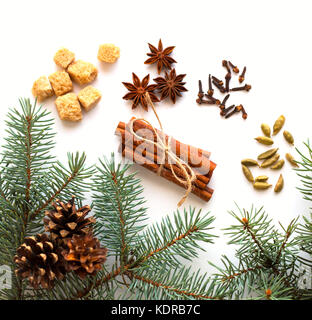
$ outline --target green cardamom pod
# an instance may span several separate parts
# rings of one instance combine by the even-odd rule
[[[261,123],[261,127],[262,131],[263,132],[265,136],[270,137],[271,137],[271,130],[269,125],[263,123],[262,125]]]
[[[262,144],[268,145],[272,145],[274,142],[271,138],[263,136],[258,136],[260,137],[255,138],[255,140]]]
[[[275,122],[273,128],[273,135],[276,135],[282,128],[285,122],[285,118],[282,114]]]
[[[295,167],[299,167],[294,158],[290,153],[286,153],[286,158],[291,165]]]
[[[247,158],[248,159],[244,159],[241,161],[241,165],[242,164],[246,166],[259,166],[258,162],[255,160]]]
[[[278,193],[279,192],[283,189],[284,184],[284,180],[282,174],[280,174],[279,178],[275,186],[274,191],[274,192]]]
[[[285,130],[283,133],[285,140],[289,143],[293,145],[294,143],[294,139],[291,133],[290,132]]]
[[[265,190],[272,186],[273,185],[266,183],[268,182],[255,182],[253,186],[254,186],[255,189],[260,190]]]
[[[274,148],[276,149],[271,149],[263,153],[258,156],[258,160],[262,160],[272,157],[278,150],[278,148]]]
[[[248,167],[244,165],[242,165],[242,169],[244,174],[248,181],[253,182],[254,182],[254,179],[252,174]]]
[[[282,159],[278,161],[272,166],[271,165],[271,169],[277,170],[282,168],[283,167],[285,162],[284,159]]]
[[[266,159],[260,166],[262,168],[266,168],[271,166],[278,160],[280,156],[279,154],[276,154],[270,158]]]
[[[255,178],[255,182],[267,182],[268,179],[270,179],[266,176],[264,174],[263,176],[259,176]]]

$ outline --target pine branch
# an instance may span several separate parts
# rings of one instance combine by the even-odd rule
[[[42,231],[42,217],[45,210],[57,196],[67,197],[73,194],[82,199],[89,186],[87,180],[93,173],[92,169],[85,166],[85,155],[69,155],[68,168],[64,167],[61,163],[55,162],[55,158],[50,154],[54,145],[52,128],[53,120],[48,118],[48,112],[41,107],[31,104],[29,99],[20,99],[21,111],[14,109],[8,114],[6,143],[3,147],[2,157],[0,163],[0,264],[7,264],[13,271],[15,267],[13,260],[17,247],[24,242],[25,237]],[[13,284],[12,289],[2,290],[1,294],[11,299],[23,299],[27,294],[34,295],[33,289],[25,291],[27,282],[13,276]]]
[[[3,173],[3,179],[8,183],[7,188],[15,191],[10,195],[9,200],[14,196],[14,201],[20,199],[19,204],[24,206],[24,218],[27,217],[28,210],[31,210],[32,191],[36,186],[37,179],[43,174],[48,165],[52,163],[53,158],[49,153],[54,144],[52,140],[55,134],[50,132],[53,121],[47,118],[48,112],[40,107],[32,106],[29,99],[20,99],[21,110],[21,114],[18,110],[14,109],[8,115],[9,120],[6,121],[7,127],[8,137],[5,139],[6,143],[3,147],[4,151],[3,156],[7,165],[2,167]]]
[[[164,267],[162,270],[146,270],[142,272],[126,272],[127,276],[132,280],[129,291],[136,289],[135,299],[141,300],[142,299],[196,299],[213,300],[222,298],[221,292],[215,292],[215,287],[210,281],[206,274],[200,276],[199,272],[194,273],[188,268],[182,267],[167,272]]]
[[[95,171],[92,167],[85,167],[86,157],[84,153],[81,156],[77,151],[76,155],[68,153],[68,168],[65,167],[58,161],[50,167],[50,170],[45,174],[40,182],[43,191],[42,195],[37,195],[38,199],[41,198],[38,202],[37,206],[32,210],[31,219],[33,219],[45,210],[58,198],[70,198],[73,194],[80,200],[84,199],[84,193],[89,190],[90,185],[86,180],[92,176]]]
[[[89,295],[92,291],[101,287],[107,283],[128,270],[131,266],[131,264],[127,264],[122,267],[118,267],[118,268],[104,274],[98,279],[93,283],[87,286],[73,295],[71,296],[70,300],[82,299]]]
[[[253,267],[248,267],[250,261],[246,261],[240,260],[237,268],[227,257],[223,255],[221,261],[225,269],[223,269],[210,262],[208,263],[217,269],[222,274],[216,274],[216,275],[222,283],[225,283],[230,282],[237,279],[238,278],[246,277],[251,273],[255,273],[259,270],[264,269],[264,267],[260,265],[257,265]]]
[[[32,180],[32,158],[31,153],[33,141],[32,140],[32,116],[26,116],[27,127],[26,140],[25,142],[26,146],[26,175],[27,177],[26,182],[25,199],[28,204],[30,200],[30,191]],[[29,206],[27,206],[24,219],[24,225],[26,226],[27,221],[28,221],[29,210]]]
[[[130,250],[135,246],[137,236],[145,226],[144,222],[146,219],[146,210],[143,206],[145,202],[141,195],[143,190],[139,180],[135,177],[135,173],[131,174],[126,174],[130,165],[123,166],[120,164],[116,164],[114,154],[112,154],[110,159],[100,160],[100,164],[97,168],[97,173],[93,180],[93,193],[95,216],[98,222],[96,232],[100,239],[109,250],[110,254],[120,257],[120,265],[126,264]]]
[[[300,244],[300,248],[303,252],[305,255],[305,257],[300,257],[300,261],[304,264],[310,266],[312,269],[312,214],[310,214],[310,221],[307,217],[303,217],[303,219],[304,223],[299,226],[298,231],[298,240]]]
[[[212,242],[211,238],[215,237],[204,232],[204,231],[211,228],[209,226],[215,218],[211,217],[200,217],[200,212],[195,216],[195,210],[190,209],[190,212],[185,211],[184,214],[184,221],[183,221],[178,211],[175,215],[174,220],[178,226],[176,230],[168,216],[164,218],[161,225],[157,228],[153,227],[141,237],[135,253],[138,258],[134,261],[129,258],[128,263],[120,266],[111,272],[105,275],[95,283],[95,285],[87,287],[76,295],[72,299],[84,298],[90,291],[119,276],[139,271],[154,268],[161,268],[166,265],[167,271],[170,266],[180,267],[177,258],[173,253],[173,252],[180,257],[190,259],[190,256],[197,257],[196,251],[191,247],[201,248],[195,241],[200,240],[207,242]],[[166,236],[161,242],[163,246],[155,247],[149,247],[148,244],[153,242],[147,238],[150,237],[155,240],[156,232],[160,232],[160,229]],[[147,241],[147,246],[145,243],[143,250],[141,247],[144,241]],[[170,239],[168,238],[169,234],[172,235]],[[149,248],[147,252],[144,251]],[[182,248],[186,249],[184,252]]]
[[[296,148],[296,150],[301,157],[301,161],[297,161],[299,168],[295,170],[300,178],[303,185],[303,187],[298,188],[304,196],[304,199],[307,200],[312,201],[312,174],[311,176],[312,168],[312,150],[310,146],[309,139],[308,142],[304,144],[308,153],[309,157],[307,156]]]
[[[208,214],[201,216],[201,209],[196,213],[196,209],[190,208],[188,211],[184,209],[183,217],[178,210],[174,215],[172,220],[168,216],[163,218],[160,224],[157,223],[146,230],[140,238],[136,252],[137,256],[141,257],[139,260],[143,267],[145,267],[144,262],[149,259],[165,261],[173,265],[179,265],[179,257],[190,260],[198,256],[197,249],[202,249],[198,242],[213,243],[213,239],[215,236],[207,232],[212,229],[210,226],[214,220],[214,217],[209,217]]]
[[[281,276],[270,278],[267,275],[267,274],[261,271],[260,276],[260,282],[258,286],[252,285],[250,287],[251,291],[255,293],[256,297],[249,298],[252,300],[292,300],[292,288],[285,286],[285,279]]]
[[[301,181],[304,187],[298,188],[302,193],[304,195],[304,199],[307,200],[312,201],[312,150],[308,139],[307,143],[304,143],[308,156],[296,149],[301,157],[301,161],[297,161],[298,165],[300,166],[299,169],[296,169],[298,176],[302,178]],[[305,265],[312,268],[312,213],[310,213],[309,218],[304,216],[303,219],[303,223],[299,226],[298,230],[298,234],[297,238],[300,244],[300,248],[302,252],[302,256],[299,257],[300,262]],[[301,174],[302,171],[306,174]]]
[[[295,297],[300,295],[299,291],[296,286],[297,278],[297,272],[298,240],[295,238],[290,239],[297,227],[298,218],[293,220],[286,229],[281,225],[283,231],[283,235],[273,226],[271,221],[262,209],[256,210],[252,207],[250,211],[242,210],[237,206],[239,214],[237,214],[233,211],[229,212],[240,224],[234,225],[224,230],[231,236],[230,244],[234,244],[239,246],[235,253],[239,263],[237,267],[224,255],[222,261],[224,268],[217,268],[219,272],[215,276],[218,281],[228,288],[229,292],[228,297],[235,295],[241,297],[250,293],[250,287],[259,286],[261,275],[264,273],[269,279],[279,277],[286,287],[292,289],[292,293]]]
[[[280,224],[285,233],[283,242],[281,244],[274,262],[276,264],[278,264],[282,255],[283,251],[284,251],[291,236],[295,231],[297,227],[297,222],[299,218],[298,216],[297,218],[292,220],[286,230],[285,231],[284,227]],[[291,245],[292,246],[294,243],[291,244]]]

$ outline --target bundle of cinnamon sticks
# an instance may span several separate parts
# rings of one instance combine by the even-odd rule
[[[162,153],[157,150],[157,146],[152,143],[148,143],[136,137],[133,132],[143,138],[147,138],[156,142],[160,135],[167,145],[175,151],[176,155],[189,165],[196,177],[192,182],[192,190],[191,192],[203,200],[209,201],[213,194],[213,190],[207,186],[217,165],[209,159],[210,153],[204,150],[184,144],[164,134],[159,130],[154,128],[144,121],[133,118],[127,124],[120,121],[114,134],[121,136],[121,143],[119,149],[123,157],[141,165],[147,169],[156,173],[168,180],[184,188],[188,187],[176,178],[175,175],[182,180],[185,180],[185,175],[178,165],[169,161],[168,157],[164,157]],[[130,122],[132,122],[132,133],[129,127]]]

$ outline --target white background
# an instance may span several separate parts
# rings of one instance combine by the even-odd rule
[[[152,78],[157,77],[156,68],[144,65],[149,42],[156,45],[161,37],[165,46],[176,45],[173,56],[178,61],[176,68],[178,73],[185,73],[188,91],[175,105],[159,102],[157,109],[166,132],[181,141],[212,152],[211,159],[218,164],[211,183],[216,192],[208,204],[191,195],[185,203],[210,212],[216,217],[215,232],[221,236],[214,245],[207,245],[193,265],[209,271],[208,260],[218,263],[222,253],[233,257],[234,248],[226,245],[227,240],[219,230],[235,222],[226,211],[233,209],[235,200],[241,207],[249,208],[253,203],[257,208],[263,205],[275,223],[280,222],[285,225],[294,217],[308,213],[309,203],[303,200],[297,188],[301,183],[287,162],[283,169],[285,184],[284,190],[277,195],[271,190],[257,193],[245,179],[241,171],[240,160],[246,157],[253,157],[267,149],[252,139],[261,134],[260,124],[264,122],[272,125],[277,117],[284,113],[286,120],[285,128],[293,133],[296,146],[303,149],[302,142],[311,137],[311,62],[312,54],[311,1],[163,1],[103,1],[58,1],[14,1],[1,1],[0,10],[1,49],[0,70],[1,106],[0,111],[0,135],[2,143],[5,129],[4,119],[9,107],[18,106],[18,97],[30,97],[33,81],[42,75],[48,75],[56,70],[53,60],[54,53],[63,45],[76,53],[76,58],[94,63],[99,68],[99,75],[93,85],[100,89],[103,95],[101,102],[95,109],[84,115],[83,122],[75,124],[60,122],[54,104],[54,98],[47,100],[45,106],[56,119],[57,143],[55,151],[60,160],[66,160],[67,151],[85,151],[88,156],[88,164],[95,163],[98,158],[117,150],[119,142],[113,133],[119,121],[128,121],[132,115],[145,117],[156,125],[156,120],[151,111],[147,113],[140,108],[132,112],[130,103],[121,98],[127,91],[120,82],[130,82],[133,71],[141,78],[150,72]],[[196,104],[198,79],[202,79],[207,91],[207,77],[210,72],[223,78],[225,71],[221,64],[221,59],[229,59],[240,67],[247,66],[246,81],[253,86],[249,93],[233,93],[228,103],[243,104],[248,112],[248,118],[245,122],[239,115],[227,120],[220,118],[217,107],[201,107]],[[145,190],[150,221],[160,221],[163,216],[176,210],[176,206],[184,190],[142,168],[136,167]],[[115,65],[106,65],[97,61],[97,50],[100,43],[113,43],[121,48],[121,57]],[[280,133],[275,140],[283,156],[287,152],[296,153],[293,147],[289,147]],[[268,174],[274,185],[279,175],[267,169],[253,174]]]

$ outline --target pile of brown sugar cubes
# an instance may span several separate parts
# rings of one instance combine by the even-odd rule
[[[98,72],[97,68],[91,63],[80,60],[75,60],[75,54],[67,49],[62,47],[61,49],[57,51],[54,57],[54,63],[63,69],[55,72],[48,77],[42,76],[34,82],[32,90],[33,95],[40,101],[52,96],[55,94],[57,98],[55,102],[58,113],[61,120],[74,121],[80,121],[82,118],[82,111],[81,106],[86,111],[90,110],[98,103],[101,98],[101,92],[93,86],[89,85],[79,91],[78,95],[72,92],[73,88],[73,81],[81,85],[85,85],[91,83],[96,79]],[[113,63],[119,58],[120,54],[119,48],[111,44],[104,44],[99,47],[98,55],[98,59],[105,62]]]

